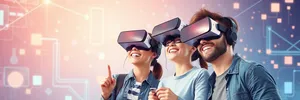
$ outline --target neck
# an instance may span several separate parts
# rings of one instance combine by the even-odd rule
[[[176,76],[178,76],[182,75],[191,69],[192,69],[192,65],[190,59],[183,59],[180,61],[175,61],[176,72]]]
[[[233,51],[231,47],[227,47],[227,51],[223,54],[221,55],[215,60],[211,62],[213,68],[217,76],[218,76],[222,74],[229,68],[232,63],[234,53],[233,55]]]
[[[147,79],[150,72],[150,64],[135,64],[135,68],[134,66],[133,71],[136,81],[138,82],[142,82]]]

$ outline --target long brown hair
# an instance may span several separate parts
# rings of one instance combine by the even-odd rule
[[[161,64],[156,61],[156,62],[153,66],[153,74],[156,79],[160,80],[163,74],[163,70]],[[156,60],[155,58],[154,60]]]
[[[206,61],[204,61],[204,60],[200,54],[199,55],[199,63],[201,67],[201,68],[208,69],[208,65]],[[197,50],[196,52],[198,52]]]

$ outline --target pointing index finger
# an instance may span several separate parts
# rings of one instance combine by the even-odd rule
[[[109,64],[108,67],[108,78],[111,78],[111,69]]]

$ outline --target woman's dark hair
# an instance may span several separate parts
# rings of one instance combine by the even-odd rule
[[[155,78],[159,80],[162,76],[163,75],[163,71],[162,67],[160,63],[159,64],[155,58],[152,62],[154,62],[153,65],[153,74]]]
[[[205,59],[201,58],[203,57],[199,55],[199,63],[201,67],[201,68],[208,69],[208,65],[206,61],[203,60]]]
[[[151,46],[151,51],[155,53],[156,53],[156,57],[152,60],[151,65],[152,67],[153,65],[153,74],[156,79],[160,80],[161,76],[162,78],[163,70],[161,65],[160,62],[159,64],[157,60],[161,53],[162,46],[161,43],[160,43],[154,39],[153,38],[151,35],[152,40],[151,38],[150,42]],[[150,32],[149,34],[151,34]]]

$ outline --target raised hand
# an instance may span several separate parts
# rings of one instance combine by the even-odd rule
[[[101,94],[104,99],[108,99],[111,94],[113,90],[116,85],[116,80],[113,78],[112,78],[110,66],[108,64],[108,77],[105,78],[101,80],[101,85],[100,83],[102,90],[102,94]]]

